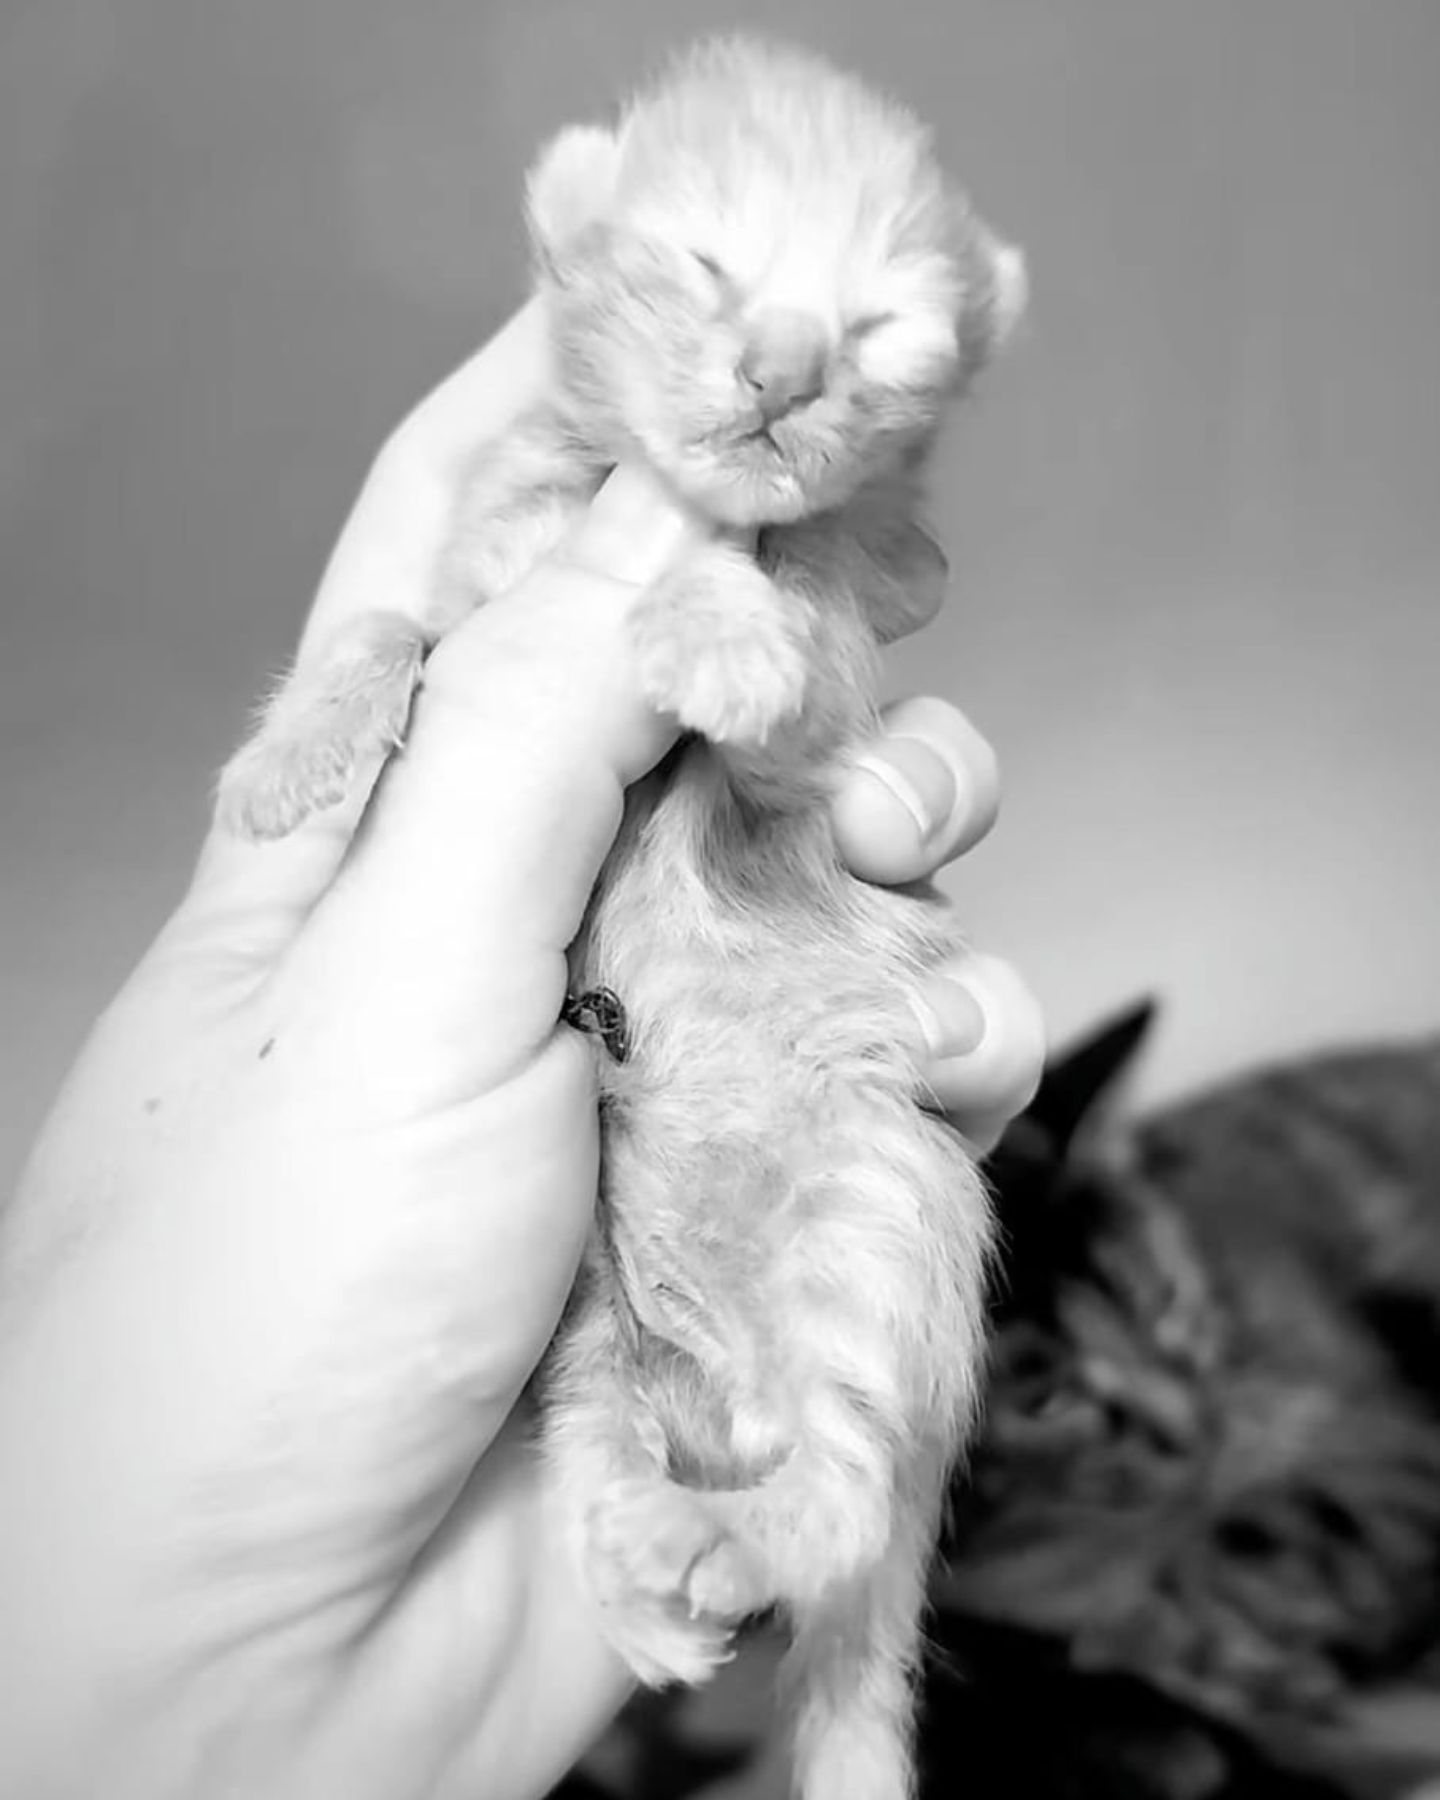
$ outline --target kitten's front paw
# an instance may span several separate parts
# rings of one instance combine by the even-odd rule
[[[222,772],[217,795],[217,818],[222,828],[245,839],[270,840],[288,836],[311,814],[343,802],[370,767],[402,742],[426,645],[424,635],[409,620],[358,620],[338,656],[313,670],[295,673],[271,705],[263,723]]]
[[[234,757],[223,773],[217,797],[217,818],[222,828],[234,835],[256,841],[276,840],[292,833],[313,813],[339,804],[351,790],[360,759],[353,739],[338,731],[273,733],[263,730]]]
[[[804,647],[785,612],[783,597],[753,563],[733,551],[718,549],[701,556],[647,593],[631,617],[642,689],[650,703],[713,742],[741,746],[762,745],[777,725],[800,712],[807,674]]]

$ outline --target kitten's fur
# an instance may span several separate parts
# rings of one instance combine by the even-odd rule
[[[808,54],[732,40],[693,51],[627,110],[617,130],[565,132],[533,171],[529,208],[554,325],[560,391],[473,472],[431,618],[365,622],[299,682],[225,779],[228,816],[255,833],[276,831],[345,790],[357,766],[395,738],[424,641],[505,588],[571,523],[611,464],[641,457],[716,521],[761,531],[755,557],[716,542],[647,592],[633,612],[633,644],[648,697],[695,734],[633,795],[576,957],[584,985],[610,987],[627,1007],[633,1054],[601,1069],[606,1154],[595,1238],[544,1381],[547,1444],[607,1633],[645,1682],[702,1681],[727,1655],[739,1619],[778,1603],[791,1619],[797,1787],[806,1800],[900,1800],[911,1791],[909,1724],[924,1591],[947,1472],[972,1416],[981,1357],[989,1211],[960,1139],[915,1104],[919,1070],[906,990],[956,942],[945,910],[931,890],[885,891],[850,879],[833,851],[827,804],[838,760],[875,725],[877,647],[909,617],[934,552],[914,525],[920,470],[945,406],[987,357],[1023,303],[1022,269],[943,180],[911,116]]]

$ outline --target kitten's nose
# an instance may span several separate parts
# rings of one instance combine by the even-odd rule
[[[823,385],[828,352],[828,337],[822,320],[802,310],[776,307],[762,312],[751,321],[749,339],[739,364],[767,423],[816,398]]]

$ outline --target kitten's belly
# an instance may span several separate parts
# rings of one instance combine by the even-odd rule
[[[681,1349],[715,1388],[737,1424],[730,1450],[741,1462],[763,1462],[771,1442],[799,1431],[819,1385],[834,1380],[836,1338],[914,1424],[963,1411],[961,1389],[977,1367],[989,1214],[973,1165],[958,1138],[917,1106],[919,1036],[905,996],[921,971],[954,939],[939,901],[866,887],[814,856],[747,872],[744,904],[718,899],[661,831],[628,848],[599,907],[586,981],[612,987],[628,1011],[632,1056],[602,1074],[607,1100],[605,1203],[622,1282],[641,1325]],[[826,837],[828,821],[796,825]]]
[[[631,1112],[644,1108],[693,1129],[741,1116],[756,1135],[768,1127],[782,1143],[823,1105],[916,1091],[917,1024],[905,998],[921,973],[959,943],[939,897],[871,888],[828,863],[828,822],[798,818],[793,839],[809,847],[790,857],[780,851],[749,868],[728,895],[695,866],[685,829],[634,836],[608,870],[586,953],[583,985],[609,987],[624,1004],[634,1054],[608,1086]]]

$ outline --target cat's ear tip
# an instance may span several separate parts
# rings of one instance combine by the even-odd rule
[[[1112,1046],[1115,1055],[1133,1054],[1146,1042],[1164,1011],[1162,997],[1155,991],[1142,993],[1129,1003],[1119,1008],[1096,1032],[1095,1040]]]
[[[1147,1030],[1158,1021],[1164,1011],[1163,997],[1156,991],[1149,991],[1138,996],[1123,1013],[1122,1020],[1129,1023],[1136,1031]]]
[[[1114,1089],[1126,1078],[1148,1040],[1161,1009],[1160,995],[1148,992],[1100,1022],[1076,1042],[1049,1057],[1039,1091],[1030,1109],[1031,1121],[1049,1133],[1056,1151],[1063,1155],[1077,1135],[1097,1113],[1102,1118]]]

